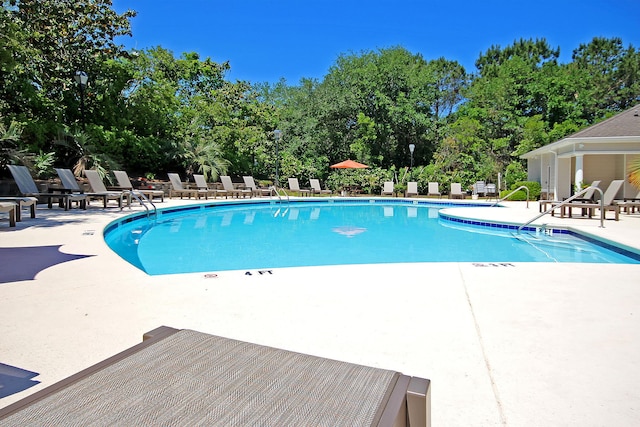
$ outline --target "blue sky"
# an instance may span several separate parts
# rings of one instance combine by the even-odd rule
[[[460,62],[469,72],[473,72],[475,60],[492,45],[506,46],[521,38],[545,38],[552,47],[561,47],[561,62],[569,62],[573,50],[597,37],[620,37],[626,47],[630,44],[640,49],[640,0],[538,0],[534,2],[519,0],[442,1],[422,0],[261,0],[113,0],[114,9],[120,13],[129,8],[139,13],[132,21],[133,37],[119,39],[126,47],[140,49],[161,46],[172,51],[175,56],[194,51],[217,62],[229,61],[231,66],[227,79],[274,83],[284,77],[289,85],[297,85],[301,78],[322,79],[340,55],[400,46],[429,60],[441,57]]]

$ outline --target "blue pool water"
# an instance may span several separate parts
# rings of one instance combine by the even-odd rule
[[[162,211],[157,220],[148,220],[144,214],[113,223],[105,230],[105,239],[108,245],[124,259],[151,275],[194,272],[206,272],[325,265],[414,262],[491,262],[496,263],[529,262],[632,263],[640,262],[624,253],[592,243],[574,235],[557,231],[551,236],[541,233],[530,232],[514,237],[515,231],[454,222],[438,218],[438,209],[448,206],[374,200],[367,202],[339,203],[315,202],[268,203],[205,205]]]

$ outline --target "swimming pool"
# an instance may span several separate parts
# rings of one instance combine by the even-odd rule
[[[439,210],[451,204],[410,201],[393,201],[381,199],[362,200],[274,202],[232,203],[219,203],[160,210],[156,220],[139,213],[112,223],[105,229],[105,242],[121,257],[151,275],[194,272],[205,272],[346,264],[434,262],[485,262],[498,263],[531,262],[631,263],[640,263],[637,255],[590,242],[573,233],[562,230],[540,232],[532,227],[528,232],[516,234],[513,226],[491,227],[439,217]]]

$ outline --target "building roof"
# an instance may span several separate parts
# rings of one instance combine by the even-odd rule
[[[640,104],[636,106],[580,131],[567,138],[588,138],[609,137],[640,136]]]
[[[602,144],[610,144],[612,150],[619,152],[620,150],[633,152],[637,152],[640,142],[640,104],[631,108],[600,122],[579,131],[560,140],[555,142],[531,151],[522,155],[521,158],[532,158],[541,154],[553,152],[557,153],[567,150],[571,146],[579,144],[582,147],[591,143],[594,147],[597,143],[599,152],[604,154]],[[614,144],[623,144],[627,148],[618,147],[613,147]],[[582,152],[588,152],[588,148]],[[629,146],[631,143],[633,147]]]

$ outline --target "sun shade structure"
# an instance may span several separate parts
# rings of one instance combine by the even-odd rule
[[[368,166],[352,160],[345,160],[345,161],[332,165],[329,167],[336,169],[347,169],[352,168],[357,169],[364,168],[368,168]]]

